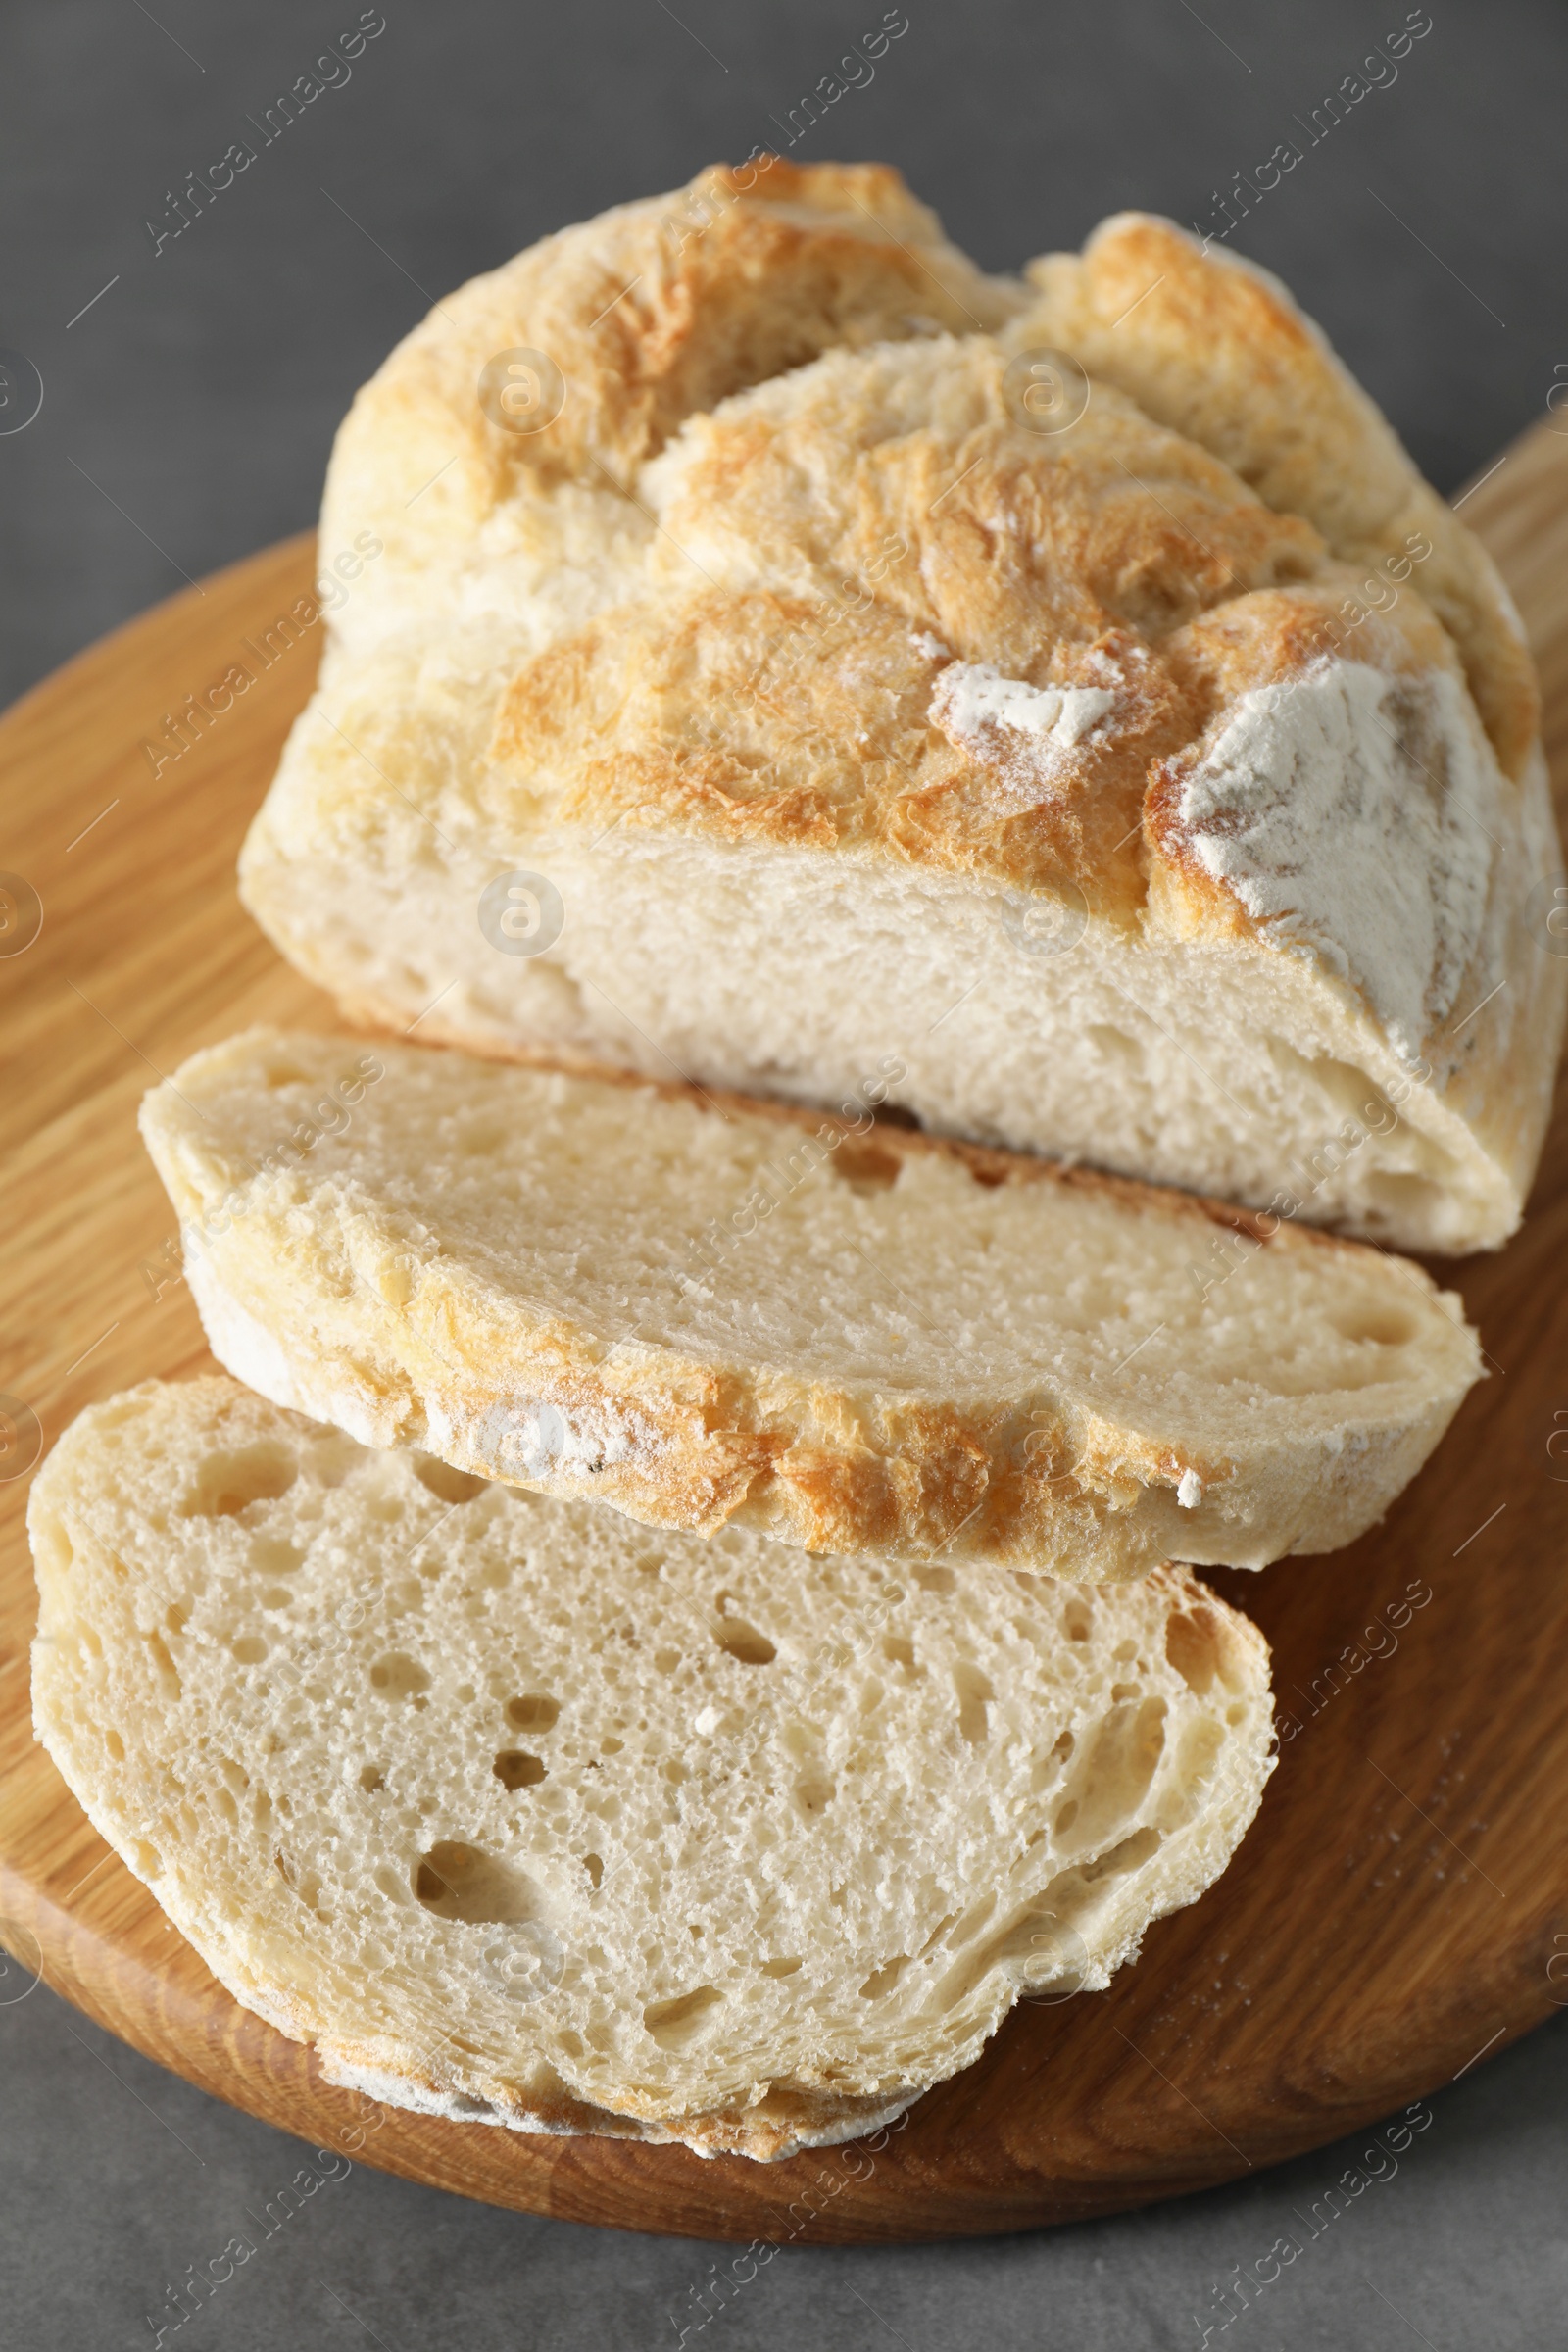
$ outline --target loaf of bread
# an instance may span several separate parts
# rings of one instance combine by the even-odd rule
[[[180,1219],[188,1278],[216,1355],[272,1401],[335,1422],[367,1445],[422,1447],[466,1471],[612,1504],[649,1525],[750,1528],[817,1550],[999,1563],[1098,1584],[1137,1575],[1166,1556],[1246,1566],[1346,1544],[1379,1516],[1426,1459],[1479,1370],[1476,1335],[1422,1270],[1368,1247],[1081,1169],[942,1142],[860,1116],[825,1118],[683,1090],[506,1067],[449,1052],[257,1030],[195,1055],[145,1101],[142,1131]]]
[[[976,1584],[935,1566],[896,1579],[866,1559],[818,1560],[734,1527],[713,1540],[647,1532],[614,1513],[466,1479],[424,1455],[368,1451],[222,1379],[143,1387],[88,1409],[63,1437],[33,1486],[29,1521],[41,1600],[32,1675],[36,1731],[91,1819],[236,1999],[318,2051],[326,2077],[396,2104],[530,2131],[616,2133],[762,2158],[860,2134],[973,2059],[1016,2000],[1102,1988],[1154,1919],[1196,1898],[1223,1870],[1255,1811],[1271,1765],[1267,1651],[1255,1629],[1178,1570],[1104,1592],[1011,1574]]]
[[[333,617],[318,694],[297,725],[242,860],[244,900],[286,956],[361,1016],[499,1056],[564,1058],[829,1103],[895,1064],[888,1097],[933,1129],[1066,1156],[1429,1251],[1495,1247],[1516,1227],[1543,1137],[1568,985],[1540,903],[1560,863],[1540,752],[1536,685],[1516,615],[1486,554],[1420,477],[1379,414],[1272,277],[1154,219],[1127,214],[1012,281],[981,275],[888,170],[774,163],[723,172],[555,236],[442,302],[361,393],[336,442],[322,516],[322,551],[381,546]]]

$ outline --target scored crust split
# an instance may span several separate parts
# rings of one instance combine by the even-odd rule
[[[1101,1592],[1013,1575],[980,1585],[936,1568],[898,1581],[868,1560],[818,1560],[752,1534],[656,1536],[613,1513],[467,1480],[423,1456],[368,1451],[222,1379],[143,1387],[87,1410],[61,1440],[34,1484],[28,1516],[42,1602],[32,1680],[36,1731],[93,1822],[236,1999],[318,2052],[324,2075],[400,2106],[530,2131],[608,2132],[765,2159],[859,2135],[972,2061],[1020,1995],[1059,1999],[1105,1984],[1154,1919],[1195,1899],[1227,1866],[1272,1771],[1266,1646],[1254,1628],[1182,1571]]]
[[[1497,573],[1310,324],[1268,274],[1138,214],[1007,280],[974,270],[890,171],[776,163],[569,228],[444,301],[361,393],[337,440],[321,524],[328,551],[370,529],[385,546],[334,618],[323,673],[243,854],[242,895],[282,951],[354,1013],[498,1056],[559,1058],[829,1102],[897,1062],[888,1098],[936,1130],[1070,1156],[1425,1250],[1497,1246],[1517,1224],[1544,1128],[1568,973],[1533,921],[1533,891],[1558,868],[1529,656]],[[519,431],[492,396],[492,362],[529,366],[544,393]],[[480,902],[514,876],[531,916],[522,936],[499,938]]]

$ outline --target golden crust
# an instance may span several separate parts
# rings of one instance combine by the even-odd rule
[[[1219,676],[1196,703],[1171,639],[1197,618],[1271,586],[1353,611],[1365,564],[1395,558],[1406,579],[1381,631],[1391,648],[1450,634],[1505,769],[1517,776],[1538,727],[1533,672],[1507,600],[1485,554],[1416,474],[1389,427],[1274,280],[1144,215],[1107,221],[1084,252],[1033,264],[1034,296],[974,270],[888,168],[791,165],[779,160],[703,172],[686,191],[630,205],[548,239],[440,304],[361,393],[335,450],[324,530],[374,520],[397,572],[458,562],[496,516],[516,531],[566,483],[600,501],[599,537],[628,530],[592,601],[610,606],[519,667],[504,697],[486,790],[497,814],[604,828],[628,818],[723,839],[847,848],[1049,890],[1071,882],[1098,912],[1132,914],[1147,891],[1137,830],[1145,778],[1208,722]],[[956,743],[931,717],[932,641],[1032,686],[1116,682],[1125,708],[1039,779],[992,738]],[[1035,432],[1005,388],[1008,360],[1045,342],[1067,348],[1091,370],[1088,409],[1066,433]],[[476,387],[487,361],[513,348],[543,352],[561,372],[561,414],[539,431],[511,433],[484,415]],[[680,436],[651,534],[643,465]],[[1300,631],[1282,599],[1276,675]],[[1431,545],[1412,577],[1405,542]]]
[[[419,565],[453,534],[477,530],[498,506],[570,482],[620,490],[691,415],[834,347],[937,329],[994,328],[1020,303],[1022,290],[987,278],[943,238],[935,218],[886,166],[792,165],[768,157],[737,170],[715,166],[670,196],[641,200],[547,238],[436,305],[358,396],[335,448],[322,532],[337,545],[333,510],[378,528],[390,557]],[[540,389],[545,406],[561,396],[560,414],[541,431],[502,430],[480,407],[480,374],[494,358],[514,351],[542,353],[560,376]]]
[[[1149,768],[1195,736],[1208,711],[1163,648],[1194,616],[1263,588],[1334,571],[1311,527],[1272,513],[1214,460],[1105,389],[1072,433],[1047,449],[1007,410],[1004,356],[988,337],[848,356],[792,379],[786,400],[745,403],[694,424],[682,439],[652,567],[666,574],[660,594],[619,604],[537,656],[513,682],[501,705],[484,792],[493,817],[514,819],[525,798],[543,822],[602,830],[623,820],[718,837],[851,848],[1027,885],[1073,881],[1097,910],[1131,912],[1144,895],[1135,843]],[[1114,716],[1038,767],[996,726],[960,737],[937,715],[932,697],[956,658],[1037,687],[1109,689]],[[937,419],[904,430],[910,409]]]
[[[1092,912],[1130,924],[1148,900],[1182,932],[1258,936],[1230,889],[1203,876],[1194,910],[1159,869],[1187,870],[1159,810],[1172,757],[1197,745],[1239,694],[1340,655],[1396,671],[1481,664],[1501,748],[1520,768],[1535,729],[1532,673],[1501,592],[1478,549],[1469,573],[1475,610],[1459,647],[1423,588],[1452,604],[1468,535],[1416,479],[1391,432],[1283,294],[1157,224],[1092,244],[1069,317],[1062,270],[1051,271],[1061,340],[1102,360],[1094,306],[1126,296],[1129,270],[1177,255],[1149,310],[1155,325],[1188,303],[1189,368],[1200,367],[1212,325],[1221,361],[1173,427],[1097,373],[1071,429],[1041,435],[1009,394],[1007,368],[1043,331],[1031,312],[997,335],[929,338],[834,355],[711,414],[696,414],[636,494],[656,501],[657,528],[623,577],[627,593],[521,666],[503,695],[481,798],[494,822],[603,831],[615,824],[874,856],[1045,891],[1078,890]],[[1108,688],[1114,712],[1045,761],[1000,725],[957,732],[943,722],[943,681],[956,660],[1033,687]],[[1358,500],[1322,492],[1291,431],[1301,409],[1322,466],[1347,433],[1368,484]],[[1274,390],[1244,432],[1227,425],[1238,357],[1263,337],[1254,368]],[[1367,603],[1369,549],[1386,567]]]
[[[1034,1570],[1044,1558],[1061,1578],[1107,1582],[1140,1576],[1167,1556],[1161,1528],[1135,1522],[1135,1509],[1149,1487],[1174,1488],[1188,1469],[1217,1492],[1235,1475],[1231,1461],[1152,1447],[1116,1424],[1079,1436],[1004,1408],[982,1412],[889,1395],[865,1417],[845,1395],[781,1377],[770,1383],[686,1365],[674,1381],[664,1369],[607,1369],[573,1333],[563,1332],[555,1349],[530,1348],[516,1368],[520,1390],[543,1376],[550,1397],[569,1420],[631,1417],[655,1438],[630,1466],[598,1472],[592,1491],[635,1519],[714,1534],[733,1518],[812,1551],[965,1559]],[[876,1148],[891,1160],[928,1150],[956,1156],[992,1183],[1044,1181],[1107,1193],[1148,1213],[1221,1224],[1264,1242],[1350,1247],[1252,1219],[1243,1211],[1098,1173],[917,1135],[879,1121]],[[493,1369],[511,1335],[468,1323],[456,1297],[435,1308],[475,1376],[455,1394],[459,1426],[482,1431],[496,1393]],[[493,1478],[509,1476],[501,1457],[469,1444],[462,1466]],[[784,1120],[813,1134],[839,1123],[776,1106]]]
[[[1463,677],[1501,764],[1489,936],[1417,1043],[1468,1126],[1527,1170],[1539,1138],[1565,975],[1533,956],[1521,910],[1529,876],[1558,857],[1532,769],[1537,692],[1516,617],[1487,556],[1418,475],[1377,410],[1271,277],[1145,215],[1108,220],[1079,256],[1046,256],[1016,284],[978,273],[887,170],[776,163],[701,174],[687,192],[627,206],[550,239],[442,303],[365,388],[337,441],[322,522],[331,545],[375,527],[387,550],[341,619],[322,688],[331,720],[304,720],[244,858],[244,894],[273,937],[346,1000],[388,981],[289,923],[296,867],[328,850],[377,865],[411,808],[480,858],[541,865],[618,827],[758,852],[786,848],[1062,899],[1135,942],[1201,941],[1281,954],[1236,876],[1200,862],[1177,818],[1180,783],[1253,687],[1291,682],[1337,656],[1398,677],[1420,667]],[[998,721],[958,724],[963,683],[982,664],[1021,689],[1107,695],[1115,708],[1045,757]],[[485,360],[515,346],[547,350],[565,383],[561,416],[537,433],[505,432],[481,411],[476,388]],[[1021,415],[1006,371],[1048,344],[1088,369],[1088,406],[1065,432],[1037,432]]]
[[[563,2084],[558,2095],[498,2082],[488,2084],[486,2094],[494,2111],[483,2124],[554,2135],[587,2135],[638,2139],[657,2145],[686,2145],[705,2157],[733,2155],[763,2163],[777,2162],[804,2148],[841,2143],[889,2122],[921,2095],[922,2084],[899,2094],[847,2094],[761,2082],[755,2085],[756,2106],[672,2115],[653,2097],[638,2097],[628,2085],[624,2110],[612,2110],[575,2097]],[[322,2035],[316,2043],[326,2079],[379,2097],[382,2103],[449,2113],[454,2121],[474,2121],[471,2106],[455,2106],[453,2089],[422,2065],[370,2046]],[[271,2020],[296,2040],[316,2041],[318,2028],[285,2025],[281,2013]]]
[[[1405,1414],[1369,1420],[1350,1446],[1330,1446],[1307,1486],[1245,1437],[1222,1448],[1154,1441],[1089,1394],[1047,1410],[1031,1397],[969,1403],[805,1380],[792,1369],[710,1364],[677,1348],[615,1349],[564,1315],[541,1323],[439,1255],[424,1265],[414,1296],[366,1265],[362,1283],[371,1319],[350,1351],[324,1332],[309,1362],[297,1351],[285,1402],[383,1444],[429,1445],[461,1470],[564,1495],[605,1501],[640,1522],[713,1534],[732,1520],[810,1550],[1039,1569],[1070,1581],[1125,1582],[1168,1556],[1177,1538],[1173,1498],[1186,1473],[1196,1474],[1210,1500],[1180,1516],[1181,1538],[1252,1562],[1349,1542],[1416,1472],[1477,1373],[1473,1340],[1448,1336],[1450,1316],[1425,1275],[1402,1266],[1446,1371]],[[1368,1264],[1365,1247],[1288,1221],[1121,1176],[913,1131],[884,1119],[857,1135],[858,1122],[734,1094],[647,1081],[578,1063],[578,1070],[722,1116],[729,1112],[817,1136],[853,1181],[886,1184],[903,1159],[933,1154],[964,1166],[981,1186],[1053,1185],[1112,1201],[1142,1221],[1234,1230],[1279,1253],[1340,1253]],[[246,1286],[275,1276],[215,1255],[212,1276],[190,1264],[199,1305],[222,1361],[266,1391],[266,1372],[246,1355],[249,1319],[266,1328],[267,1304]],[[596,1462],[519,1478],[498,1397],[547,1401],[573,1429],[616,1434]],[[184,1164],[164,1126],[183,1118],[156,1093],[144,1110],[144,1132],[184,1224],[200,1221],[209,1177]],[[424,1025],[423,1047],[473,1042],[435,1018]],[[400,1262],[389,1239],[368,1245],[377,1267]],[[516,1054],[532,1066],[560,1066],[559,1057]]]
[[[895,614],[873,611],[850,625],[808,602],[760,590],[738,597],[700,591],[678,602],[618,612],[543,655],[515,681],[503,706],[489,758],[507,779],[525,766],[559,785],[548,821],[568,826],[672,827],[717,841],[880,852],[903,861],[1045,886],[1065,877],[1077,883],[1097,912],[1133,911],[1142,894],[1135,841],[1150,761],[1188,741],[1193,727],[1182,687],[1117,629],[1042,662],[1042,684],[1121,684],[1125,709],[1115,736],[1082,746],[1045,798],[1010,772],[1006,744],[961,746],[927,715],[945,666]]]
[[[1490,556],[1419,474],[1388,423],[1276,278],[1236,255],[1208,248],[1164,219],[1129,212],[1103,221],[1078,256],[1049,255],[1028,266],[1037,300],[1008,332],[1009,342],[1065,346],[1092,372],[1129,392],[1147,412],[1221,457],[1272,509],[1309,518],[1336,556],[1376,572],[1415,535],[1430,538],[1434,554],[1423,560],[1420,590],[1459,646],[1468,683],[1505,773],[1518,780],[1540,729],[1539,687],[1517,616]]]

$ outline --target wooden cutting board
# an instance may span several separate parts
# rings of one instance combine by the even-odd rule
[[[1333,1557],[1214,1579],[1269,1635],[1287,1738],[1258,1820],[1219,1887],[1148,1935],[1143,1961],[1103,1994],[1017,2010],[974,2068],[931,2094],[885,2139],[766,2167],[611,2140],[536,2138],[382,2109],[322,2082],[311,2055],[234,2004],[87,1823],[29,1732],[27,1655],[35,1605],[23,1525],[26,1477],[0,1484],[0,1936],[19,1962],[0,1982],[0,1999],[25,1992],[34,1973],[113,2032],[205,2089],[322,2147],[498,2204],[616,2227],[747,2240],[890,2240],[995,2231],[1123,2208],[1242,2175],[1336,2137],[1443,2084],[1568,2001],[1568,1121],[1561,1102],[1529,1223],[1504,1254],[1443,1271],[1463,1290],[1493,1366],[1422,1477],[1375,1533]],[[313,543],[302,537],[209,579],[88,651],[0,719],[5,800],[0,863],[37,894],[42,930],[0,967],[8,1075],[0,1107],[0,1388],[26,1408],[0,1422],[0,1470],[19,1471],[37,1433],[44,1447],[85,1403],[149,1375],[183,1378],[211,1364],[175,1261],[172,1215],[133,1132],[138,1097],[190,1051],[259,1018],[332,1028],[331,1005],[282,965],[238,906],[231,877],[240,839],[313,679],[320,628],[277,625],[309,585]],[[1466,503],[1522,606],[1544,673],[1547,743],[1560,788],[1568,784],[1568,439],[1543,427],[1514,447]],[[36,901],[15,887],[0,903],[0,949],[24,937]],[[207,722],[166,733],[190,696],[230,706]],[[251,674],[244,692],[207,692],[237,664]]]

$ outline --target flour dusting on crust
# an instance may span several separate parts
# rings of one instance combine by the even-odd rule
[[[1118,709],[1118,695],[1103,688],[1078,686],[1039,688],[1002,674],[992,663],[954,662],[941,673],[932,694],[929,716],[956,747],[1002,771],[1019,811],[1052,797],[1084,739]]]
[[[1234,706],[1219,737],[1183,782],[1178,812],[1197,861],[1227,888],[1277,944],[1307,956],[1359,990],[1397,1053],[1411,1062],[1450,1009],[1482,936],[1500,789],[1496,765],[1456,679],[1440,669],[1400,678],[1355,662],[1326,660],[1292,679],[1249,692]]]

